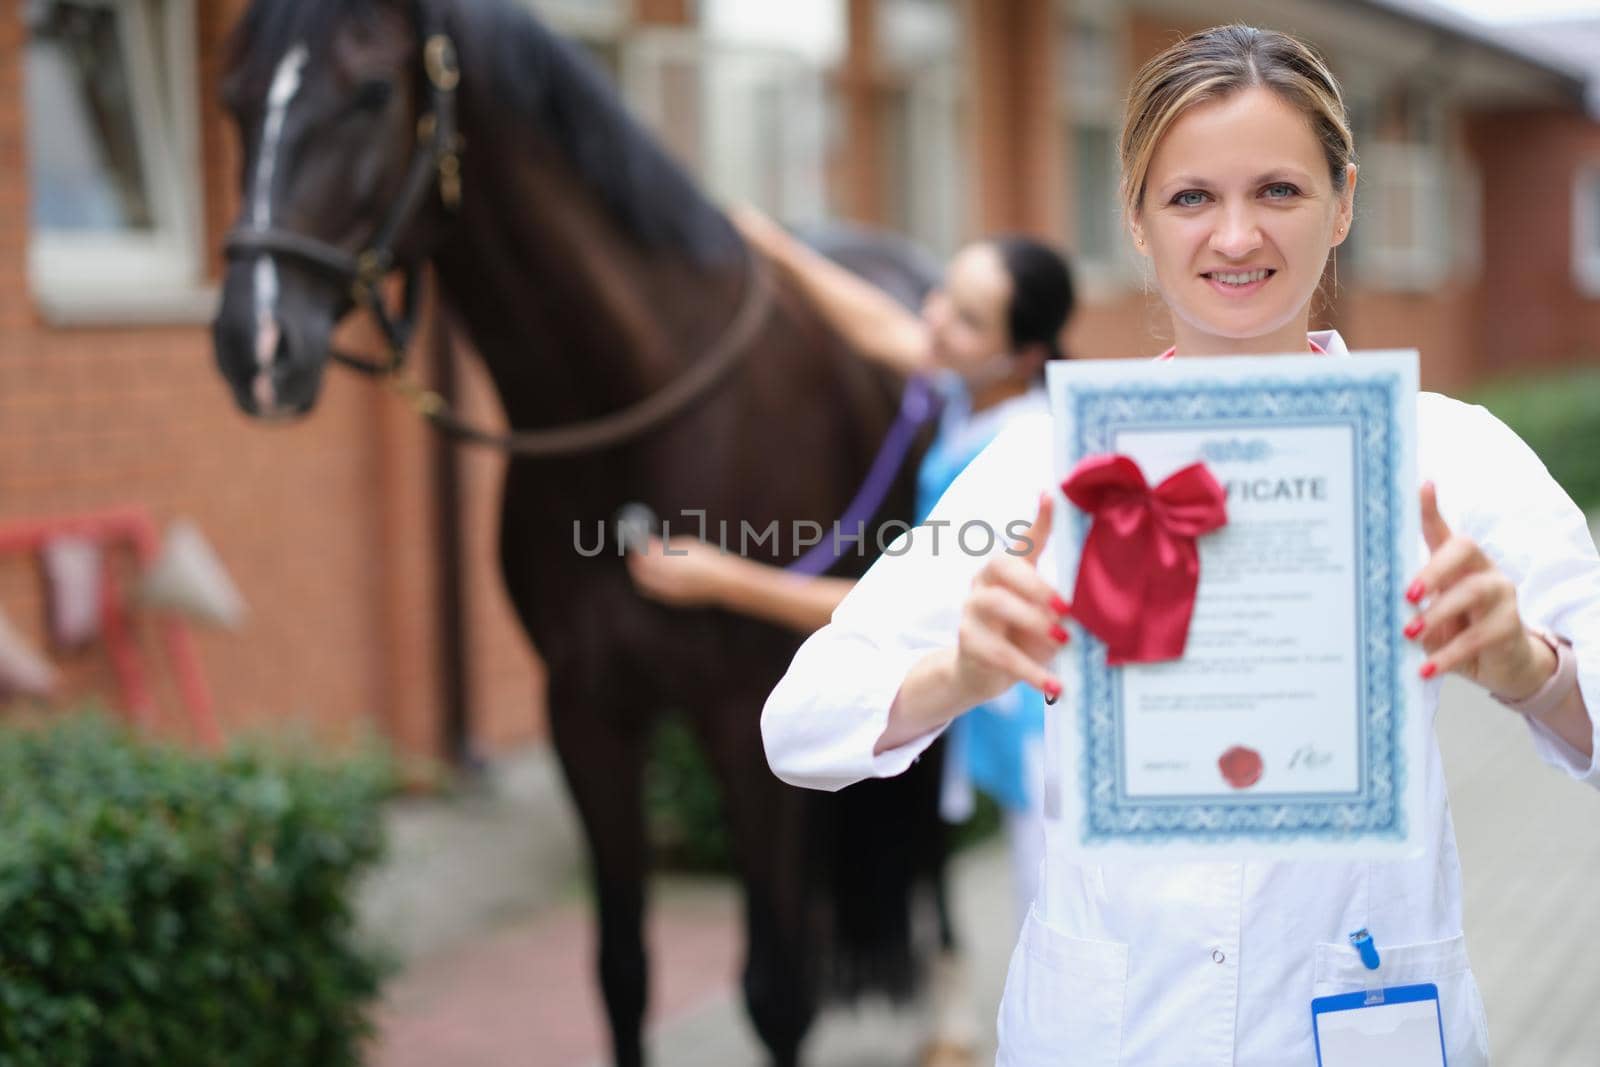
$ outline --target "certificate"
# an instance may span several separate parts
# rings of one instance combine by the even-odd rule
[[[1164,661],[1108,663],[1107,645],[1079,624],[1055,663],[1067,700],[1046,722],[1062,779],[1047,784],[1047,804],[1080,852],[1158,858],[1393,859],[1416,854],[1427,725],[1421,711],[1420,651],[1400,633],[1411,613],[1403,592],[1423,560],[1415,466],[1416,352],[1186,359],[1162,362],[1066,361],[1048,365],[1058,485],[1086,457],[1116,454],[1132,458],[1152,488],[1185,467],[1201,462],[1225,494],[1226,524],[1197,538],[1199,575],[1182,655]],[[1062,595],[1070,601],[1093,517],[1058,494],[1053,544]]]

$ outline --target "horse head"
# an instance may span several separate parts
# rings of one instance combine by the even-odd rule
[[[318,395],[335,325],[357,303],[375,311],[393,364],[403,351],[420,264],[459,181],[453,113],[456,63],[451,40],[433,28],[421,0],[255,0],[236,30],[223,81],[223,100],[238,129],[242,163],[240,213],[227,241],[228,264],[213,332],[216,360],[239,406],[253,417],[280,418],[307,413]],[[407,273],[406,308],[391,314],[380,291],[382,280],[398,269]]]

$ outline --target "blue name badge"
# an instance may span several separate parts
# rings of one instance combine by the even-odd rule
[[[1313,1027],[1318,1067],[1447,1067],[1437,986],[1432,983],[1385,988],[1382,1001],[1369,1004],[1369,993],[1359,992],[1316,998],[1312,1001]]]

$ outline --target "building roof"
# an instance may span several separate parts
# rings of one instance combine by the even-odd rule
[[[1588,103],[1590,114],[1600,120],[1600,17],[1549,19],[1512,24],[1506,29],[1532,51],[1554,58],[1558,61],[1581,71],[1588,78]]]
[[[1342,0],[1349,5],[1385,12],[1440,30],[1463,43],[1478,47],[1528,67],[1532,71],[1553,80],[1558,90],[1580,106],[1586,106],[1590,114],[1600,119],[1600,63],[1595,63],[1593,57],[1600,56],[1600,19],[1564,20],[1594,26],[1586,44],[1576,48],[1554,47],[1543,33],[1528,33],[1528,24],[1513,26],[1488,25],[1433,0]]]

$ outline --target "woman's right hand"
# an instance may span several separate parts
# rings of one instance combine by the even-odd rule
[[[1020,682],[1037,687],[1052,705],[1061,694],[1062,684],[1047,667],[1069,636],[1061,622],[1071,608],[1038,572],[1037,563],[1052,529],[1053,497],[1046,491],[1040,495],[1036,517],[1009,553],[991,557],[974,579],[962,610],[955,666],[956,683],[975,705],[991,700]]]
[[[794,239],[785,229],[762,211],[752,205],[741,203],[730,208],[727,214],[745,239],[772,258],[781,261],[785,259]]]
[[[666,542],[652,535],[644,551],[627,553],[626,565],[637,590],[645,596],[663,603],[680,607],[696,607],[716,604],[730,566],[730,559],[718,548],[689,535],[679,535]]]

